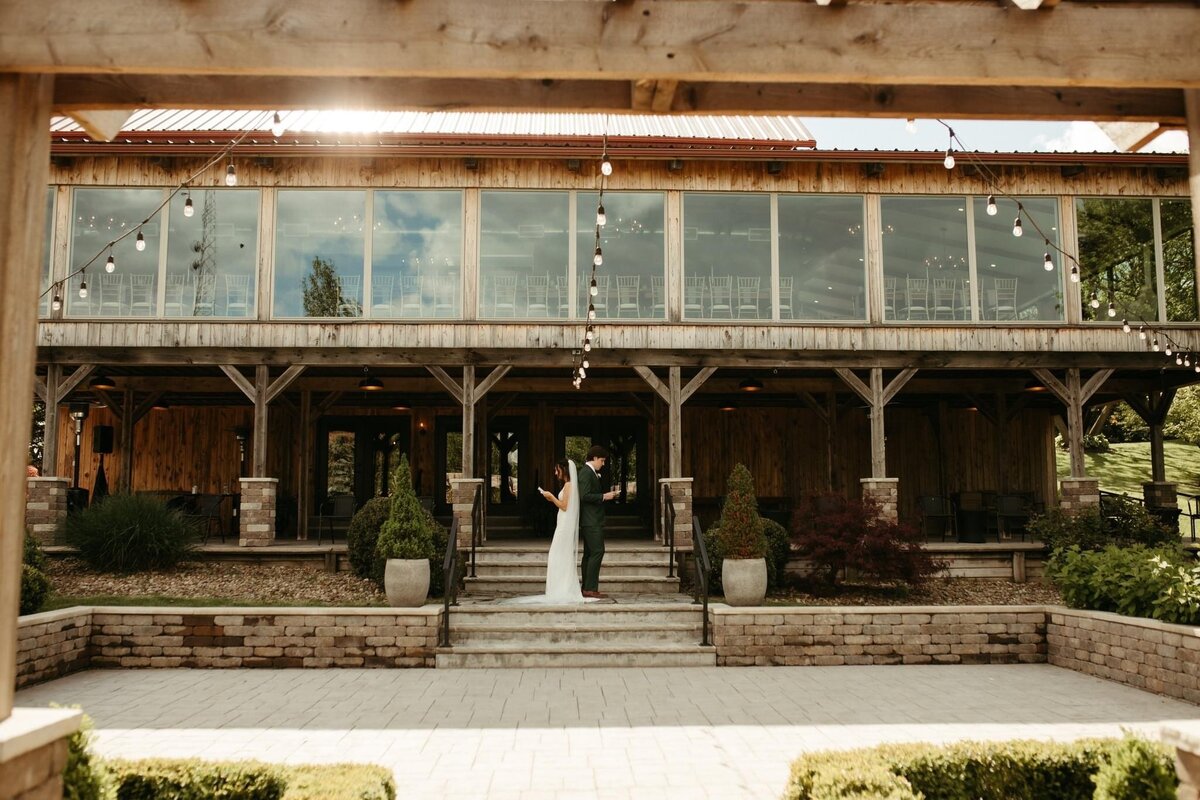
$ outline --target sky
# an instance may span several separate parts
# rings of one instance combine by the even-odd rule
[[[1094,122],[1028,122],[964,120],[946,120],[966,150],[986,152],[1097,152],[1116,151],[1115,146]],[[917,119],[915,132],[907,133],[905,120],[896,119],[842,119],[805,117],[804,122],[816,140],[818,149],[866,149],[918,151],[945,151],[949,137],[946,128],[935,119]],[[1161,135],[1141,152],[1188,152],[1186,131],[1171,131]]]

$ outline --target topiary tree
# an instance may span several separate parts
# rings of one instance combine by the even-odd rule
[[[432,519],[421,505],[414,491],[407,456],[403,455],[394,472],[392,479],[393,493],[391,497],[388,518],[381,526],[376,547],[376,557],[382,560],[393,559],[432,559],[436,557]]]
[[[744,464],[739,463],[734,466],[728,481],[726,497],[718,524],[716,537],[723,559],[754,559],[766,557],[767,545],[758,511],[752,476]]]

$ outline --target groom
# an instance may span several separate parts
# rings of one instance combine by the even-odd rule
[[[608,455],[607,449],[595,444],[588,451],[586,464],[578,473],[580,508],[579,530],[584,543],[582,562],[582,596],[595,598],[604,597],[598,590],[599,575],[604,554],[604,532],[605,512],[603,503],[616,497],[617,491],[603,492],[598,472],[605,466]]]

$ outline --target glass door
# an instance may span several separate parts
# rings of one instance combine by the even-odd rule
[[[389,496],[391,491],[391,473],[404,454],[409,453],[411,419],[407,416],[383,417],[327,417],[322,419],[319,426],[314,499],[317,508],[323,507],[330,498],[346,495],[354,495],[356,507],[360,507],[372,498]]]
[[[609,512],[636,514],[648,508],[651,497],[646,459],[638,457],[647,452],[647,427],[644,419],[631,417],[569,417],[557,419],[555,427],[555,457],[563,455],[582,466],[591,445],[597,444],[607,448],[610,456],[601,475],[601,484],[620,492]]]

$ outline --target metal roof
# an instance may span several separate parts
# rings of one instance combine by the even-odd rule
[[[622,137],[791,143],[803,147],[814,147],[812,135],[799,118],[786,116],[699,116],[437,112],[311,111],[279,111],[288,135],[335,134],[442,136],[461,138],[508,136],[560,138],[593,137]],[[274,110],[165,110],[149,109],[135,112],[123,127],[122,136],[174,132],[179,133],[269,131]],[[51,133],[72,133],[84,130],[69,117],[59,116],[51,120]]]

